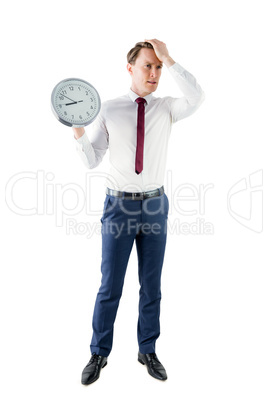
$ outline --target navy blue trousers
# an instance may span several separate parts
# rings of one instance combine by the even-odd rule
[[[160,325],[161,275],[166,243],[167,229],[167,219],[169,205],[167,195],[159,196],[140,201],[123,199],[107,195],[105,200],[102,220],[102,261],[101,266],[102,278],[101,285],[96,300],[93,317],[93,334],[91,344],[91,352],[103,356],[108,356],[112,348],[113,338],[113,329],[120,298],[122,293],[127,264],[135,240],[138,257],[138,270],[140,287],[139,302],[138,335],[139,351],[144,354],[155,352],[155,343],[160,334]]]

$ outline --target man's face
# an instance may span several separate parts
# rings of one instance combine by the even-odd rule
[[[143,97],[153,92],[157,89],[160,77],[161,76],[162,62],[157,58],[153,49],[142,48],[139,53],[137,58],[135,64],[128,64],[127,68],[132,78],[132,82],[131,89],[137,94],[141,97]]]

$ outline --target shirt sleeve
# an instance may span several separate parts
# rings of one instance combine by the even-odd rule
[[[172,121],[174,123],[190,115],[196,111],[203,101],[205,97],[203,90],[197,82],[194,76],[177,63],[176,63],[170,67],[169,66],[169,71],[172,76],[182,92],[183,92],[184,96],[180,98],[170,98],[171,100],[170,109]]]
[[[92,169],[98,166],[101,162],[109,146],[109,136],[106,128],[105,123],[103,116],[103,111],[101,111],[95,121],[92,125],[91,130],[88,137],[86,132],[83,136],[76,140],[76,149],[80,157],[87,168]]]

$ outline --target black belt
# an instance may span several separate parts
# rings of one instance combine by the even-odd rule
[[[164,186],[161,187],[161,188],[150,191],[134,193],[117,191],[118,190],[114,190],[107,188],[106,193],[108,195],[121,198],[135,200],[143,200],[149,198],[160,196],[164,194]]]

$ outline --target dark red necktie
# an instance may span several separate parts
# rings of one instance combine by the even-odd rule
[[[142,172],[143,168],[143,161],[144,139],[144,132],[145,108],[144,103],[145,105],[146,101],[144,98],[137,98],[136,101],[138,104],[137,125],[137,146],[136,151],[135,170],[138,175]]]

